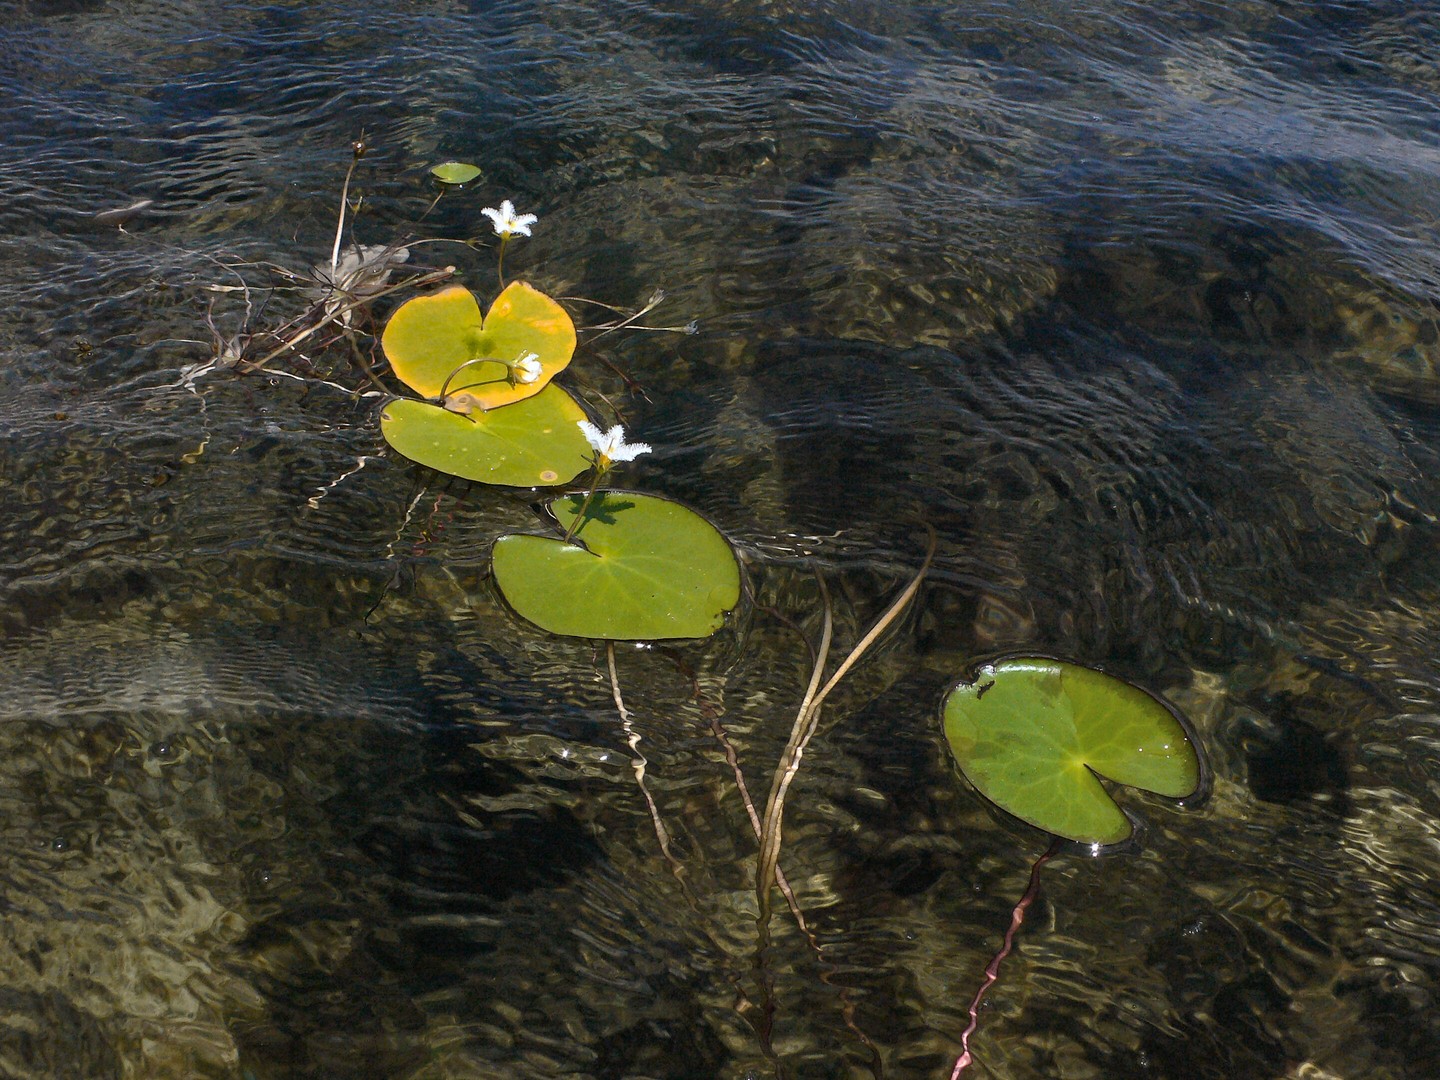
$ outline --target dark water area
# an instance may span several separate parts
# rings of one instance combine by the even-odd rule
[[[982,1013],[971,1077],[1420,1080],[1440,1075],[1440,550],[1440,121],[1440,5],[1424,3],[561,0],[554,2],[0,2],[0,1076],[19,1078],[939,1078],[951,1076],[969,1003],[1047,837],[993,813],[955,773],[939,727],[940,694],[973,657],[1030,648],[1102,666],[1166,696],[1190,716],[1214,773],[1211,798],[1197,808],[1130,793],[1145,830],[1135,851],[1057,857]],[[218,351],[302,314],[308,302],[282,275],[328,259],[352,139],[370,143],[353,179],[356,243],[410,242],[412,267],[454,266],[476,292],[494,291],[494,248],[413,241],[490,236],[480,209],[507,198],[540,220],[505,268],[548,292],[635,308],[663,286],[660,323],[698,322],[699,333],[612,335],[580,350],[569,385],[605,419],[607,398],[655,452],[626,467],[625,485],[683,500],[709,516],[737,546],[756,597],[709,643],[619,652],[619,676],[684,883],[661,854],[599,649],[547,635],[511,614],[486,574],[493,539],[534,522],[529,498],[447,480],[385,452],[374,398],[209,364]],[[723,722],[753,791],[766,790],[809,674],[808,650],[781,617],[818,635],[822,573],[848,646],[920,566],[930,528],[938,551],[915,607],[835,694],[791,794],[782,859],[811,936],[780,910],[772,921],[770,1054],[755,965],[755,839],[712,720]],[[364,387],[344,352],[316,351],[274,367]],[[485,177],[435,204],[430,165],[473,160]],[[94,215],[151,200],[122,230]]]

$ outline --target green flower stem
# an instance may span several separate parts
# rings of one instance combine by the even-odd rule
[[[583,524],[586,513],[594,498],[601,482],[609,470],[609,462],[597,453],[595,461],[596,472],[595,477],[578,511],[572,520],[563,537],[563,542],[570,543],[575,534]]]
[[[464,370],[475,365],[493,362],[504,363],[487,357],[478,357],[464,362],[453,370],[442,385],[438,397],[442,401],[450,395],[452,389],[451,382]],[[456,388],[455,392],[494,382],[504,381],[503,378],[472,383]]]
[[[505,287],[505,280],[503,274],[503,261],[506,248],[509,238],[509,234],[501,234],[497,258],[497,273],[500,289],[503,291]]]

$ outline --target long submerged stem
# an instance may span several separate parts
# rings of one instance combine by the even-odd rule
[[[632,754],[632,767],[638,786],[647,805],[662,853],[671,866],[673,873],[687,891],[684,868],[671,850],[669,833],[664,825],[655,802],[649,790],[645,777],[648,762],[639,748],[641,737],[634,727],[621,695],[617,674],[614,641],[606,641],[607,661],[613,699],[622,722],[622,727]]]
[[[957,1080],[974,1060],[969,1047],[969,1040],[978,1027],[978,1013],[985,995],[991,986],[998,980],[1000,965],[1013,949],[1016,936],[1024,920],[1025,914],[1038,894],[1040,869],[1058,853],[1060,844],[1058,838],[1033,864],[1026,890],[1012,911],[1011,920],[1003,939],[1001,948],[986,966],[983,979],[973,998],[968,1011],[969,1022],[961,1036],[961,1051],[949,1080]]]

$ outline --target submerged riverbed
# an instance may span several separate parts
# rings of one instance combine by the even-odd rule
[[[0,1073],[18,1078],[950,1077],[972,995],[1048,838],[992,812],[958,777],[939,727],[940,695],[972,658],[1025,648],[1102,666],[1166,696],[1190,716],[1214,777],[1203,806],[1128,795],[1146,828],[1134,851],[1053,860],[973,1037],[974,1077],[1419,1080],[1440,1073],[1440,715],[1440,332],[1433,297],[1440,266],[1440,6],[1409,3],[758,1],[34,2],[12,5],[0,28],[0,852]],[[327,261],[353,140],[370,145],[353,178],[356,243],[410,242],[411,267],[444,267],[487,297],[496,279],[486,208],[507,199],[540,219],[504,268],[552,294],[635,308],[667,289],[653,320],[699,333],[611,335],[579,350],[574,392],[655,448],[622,481],[699,509],[736,544],[752,595],[722,633],[699,646],[619,650],[618,674],[681,874],[661,854],[599,648],[547,635],[509,612],[486,574],[494,538],[532,523],[531,498],[447,480],[385,451],[373,399],[208,362],[307,305],[282,274]],[[914,607],[832,698],[791,794],[782,861],[809,932],[778,911],[762,980],[755,971],[754,836],[716,725],[763,796],[805,689],[825,578],[847,648],[919,568],[933,529],[937,556]],[[429,167],[453,159],[479,164],[484,177],[436,202]],[[364,388],[358,367],[320,354],[275,366]],[[94,215],[149,200],[122,228]]]

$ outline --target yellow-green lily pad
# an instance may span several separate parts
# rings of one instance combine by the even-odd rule
[[[482,170],[473,164],[454,161],[450,161],[432,167],[430,172],[439,182],[448,185],[462,185],[475,179],[481,175]]]
[[[1159,697],[1113,676],[1079,665],[1045,657],[1011,657],[983,664],[949,691],[943,703],[944,733],[962,773],[984,797],[1009,813],[1049,833],[1075,841],[1109,845],[1131,837],[1133,824],[1114,802],[1100,778],[1177,799],[1194,795],[1202,785],[1203,770],[1197,749],[1177,711]]]
[[[412,298],[394,311],[381,337],[382,347],[397,378],[426,399],[443,399],[447,409],[458,412],[494,409],[536,396],[571,360],[577,343],[573,319],[552,297],[518,280],[505,287],[483,318],[475,295],[462,286],[451,286],[429,295]],[[516,380],[512,366],[528,358],[540,368],[526,372],[531,381]]]
[[[620,491],[601,491],[593,498],[571,544],[557,538],[521,534],[501,537],[494,545],[492,571],[503,596],[520,616],[554,634],[608,640],[698,639],[709,636],[723,625],[725,614],[739,602],[740,570],[728,541],[708,521],[680,504],[660,497]],[[557,498],[550,506],[562,528],[570,527],[585,501],[582,494]]]
[[[553,486],[567,483],[590,467],[590,448],[577,425],[586,415],[577,402],[561,386],[548,386],[538,395],[505,408],[462,415],[426,402],[399,398],[383,406],[380,430],[390,446],[409,459],[448,474],[488,484],[519,487]]]

